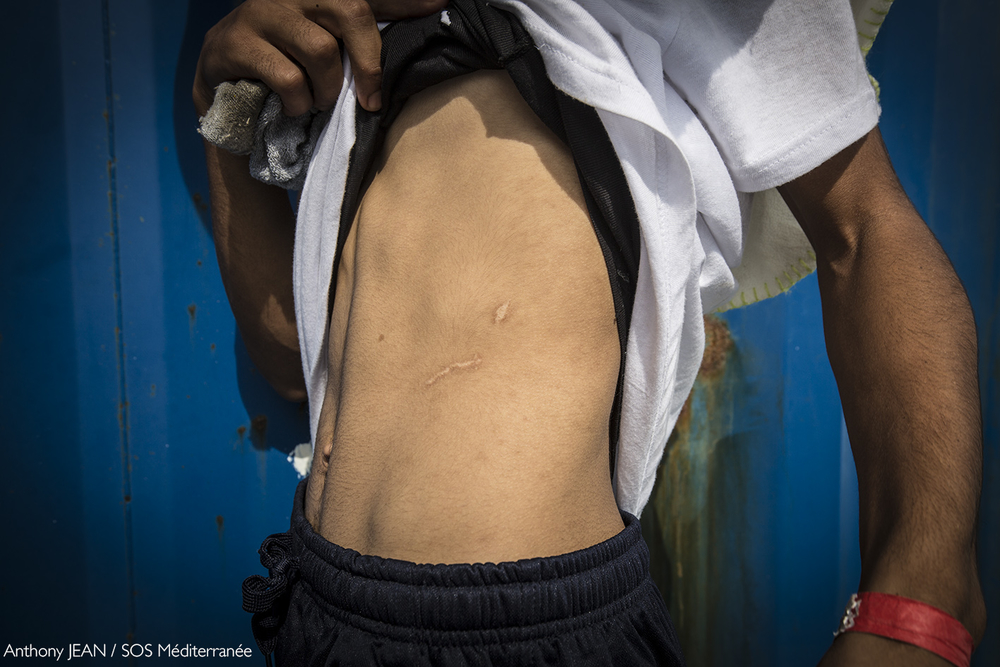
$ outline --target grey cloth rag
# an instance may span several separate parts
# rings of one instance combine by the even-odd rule
[[[293,118],[283,114],[281,98],[260,81],[242,80],[234,83],[226,81],[217,87],[213,103],[200,122],[199,132],[207,141],[236,155],[250,155],[250,174],[261,182],[299,191],[303,186],[311,157],[320,134],[330,118],[331,111],[321,112],[314,110]]]

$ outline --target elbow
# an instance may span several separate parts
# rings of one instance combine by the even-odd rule
[[[301,367],[298,363],[294,363],[292,359],[288,359],[284,364],[271,364],[269,368],[259,364],[255,364],[258,370],[274,391],[285,400],[296,403],[301,403],[309,399],[303,373]]]
[[[258,321],[259,325],[251,352],[251,356],[258,370],[276,392],[286,400],[300,403],[308,399],[302,364],[297,330],[294,319],[286,316],[286,309],[271,295]]]
[[[283,344],[273,339],[264,342],[253,338],[247,346],[247,351],[256,373],[261,376],[276,393],[287,401],[300,403],[307,400],[308,396],[299,350],[287,341]]]
[[[811,171],[779,187],[779,191],[813,246],[819,263],[837,270],[846,265],[852,265],[865,250],[881,243],[886,234],[901,236],[920,234],[925,225],[911,203],[896,176],[877,127],[856,142]]]

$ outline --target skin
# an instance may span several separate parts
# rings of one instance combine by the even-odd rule
[[[604,439],[598,442],[594,424],[607,419],[618,354],[606,274],[592,231],[581,222],[578,191],[566,174],[565,150],[535,129],[503,79],[470,78],[415,99],[394,128],[378,174],[359,212],[341,265],[331,326],[331,384],[323,411],[307,511],[322,535],[368,553],[446,562],[546,555],[601,541],[616,531]],[[979,642],[985,629],[985,609],[975,564],[975,524],[981,478],[981,440],[974,323],[967,299],[951,265],[899,186],[877,130],[811,172],[779,188],[816,249],[829,357],[839,384],[859,477],[863,573],[858,589],[900,594],[933,604],[958,618]],[[291,252],[294,222],[285,192],[253,181],[243,159],[206,145],[219,264],[241,333],[262,374],[288,399],[304,399],[291,296]],[[244,77],[262,79],[279,92],[290,113],[331,104],[340,88],[339,70],[297,52],[330,40],[305,38],[320,29],[343,37],[358,73],[359,98],[370,108],[377,105],[377,31],[357,3],[302,3],[250,0],[207,35],[194,87],[195,108],[203,114],[219,81]],[[469,163],[476,154],[515,160],[517,175],[539,186],[516,211],[502,195],[463,198],[464,206],[430,207],[452,195],[434,190],[434,178],[411,187],[422,176],[450,168],[471,180],[497,162]],[[836,639],[820,665],[947,665],[924,650],[880,637],[851,633]],[[547,216],[566,237],[558,272],[546,273],[544,263],[529,268],[542,278],[524,286],[504,266],[540,257],[521,245],[542,241],[536,224],[509,236],[496,231],[536,214],[538,202],[554,198],[559,202]],[[573,367],[565,352],[584,346],[596,367],[560,386],[567,402],[545,415],[545,403],[561,392],[512,392],[554,380]],[[422,219],[442,215],[453,244],[425,266],[419,253]],[[428,268],[449,258],[457,280],[441,285]],[[496,253],[462,252],[462,248],[486,237],[502,246]],[[410,271],[375,271],[380,254]],[[550,423],[549,417],[575,409],[582,422]],[[426,13],[438,8],[397,3],[392,11]],[[527,511],[529,506],[556,508],[552,516]],[[299,30],[280,29],[274,17],[297,24]],[[573,280],[554,286],[551,279],[568,271]],[[556,473],[540,478],[543,463]]]
[[[569,151],[533,114],[504,71],[484,71],[451,80],[413,96],[388,133],[379,170],[362,201],[340,262],[329,339],[330,377],[310,479],[306,515],[329,541],[366,553],[418,562],[496,562],[575,551],[607,539],[624,528],[613,496],[607,460],[608,427],[620,356],[609,278]]]
[[[921,600],[947,611],[963,623],[978,643],[985,630],[986,613],[975,558],[976,521],[982,476],[982,441],[975,322],[966,294],[947,257],[900,187],[877,129],[821,166],[779,189],[809,237],[818,255],[818,272],[828,353],[839,387],[859,478],[862,575],[859,590],[886,592]],[[943,660],[913,647],[870,636],[850,634],[839,637],[824,664],[864,664],[865,649],[886,643],[896,662],[872,660],[870,664],[948,664]]]
[[[338,38],[342,39],[351,58],[358,98],[364,108],[374,111],[381,107],[380,38],[376,20],[393,20],[426,15],[446,7],[447,0],[246,0],[207,33],[197,66],[192,99],[200,117],[211,105],[216,86],[223,82],[247,78],[261,80],[280,95],[287,115],[298,116],[314,107],[324,111],[336,103],[343,74]]]
[[[337,38],[342,38],[351,55],[359,99],[368,110],[380,109],[380,39],[376,21],[425,15],[446,6],[448,0],[385,0],[368,3],[360,0],[246,0],[207,33],[196,69],[191,96],[198,116],[203,116],[211,105],[215,87],[222,82],[245,78],[261,80],[282,97],[285,114],[296,116],[313,108],[328,109],[336,102],[342,81],[342,67]],[[282,396],[291,401],[305,401],[305,385],[301,369],[290,278],[294,235],[293,213],[284,190],[262,184],[249,177],[248,157],[234,156],[205,142],[217,254],[224,283],[240,332],[250,355],[260,372]]]

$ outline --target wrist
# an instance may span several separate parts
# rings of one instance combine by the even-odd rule
[[[198,84],[196,81],[192,94],[192,99],[195,110],[199,119],[206,115],[214,100],[214,95],[205,92],[204,90],[200,89]]]
[[[933,606],[958,620],[972,636],[975,644],[979,643],[984,635],[986,626],[986,610],[982,590],[979,582],[974,554],[943,559],[936,558],[924,563],[915,563],[898,557],[894,559],[883,559],[876,565],[864,568],[858,590],[901,596]]]
[[[970,633],[957,619],[938,608],[925,603],[901,596],[874,592],[860,592],[852,595],[835,637],[848,633],[862,633],[875,635],[919,647],[940,657],[956,667],[969,667],[974,644]]]

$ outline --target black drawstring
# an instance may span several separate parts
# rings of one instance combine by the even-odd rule
[[[253,575],[245,579],[242,586],[243,600],[243,609],[254,614],[252,620],[252,627],[255,639],[259,648],[265,656],[267,666],[271,667],[271,654],[274,650],[278,633],[286,615],[290,588],[298,576],[298,560],[291,555],[291,533],[280,533],[271,535],[265,539],[259,550],[261,564],[268,569],[269,576]]]

